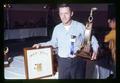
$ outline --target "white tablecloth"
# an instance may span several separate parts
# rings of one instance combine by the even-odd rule
[[[24,60],[24,57],[22,56],[17,56],[13,58],[13,61],[10,65],[10,67],[5,67],[4,70],[4,78],[7,79],[26,79],[25,74]],[[44,78],[42,79],[58,79],[58,72],[53,76],[52,76]]]
[[[4,75],[5,79],[25,79],[25,75],[24,62],[24,57],[22,56],[18,56],[13,58],[13,62],[11,63],[9,67],[5,67],[4,70]]]

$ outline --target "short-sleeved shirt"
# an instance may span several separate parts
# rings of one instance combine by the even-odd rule
[[[84,38],[85,26],[81,23],[77,21],[73,20],[72,20],[69,30],[66,30],[63,24],[64,23],[61,23],[55,26],[53,33],[52,38],[50,41],[43,43],[40,44],[45,45],[52,45],[54,47],[58,47],[58,54],[59,56],[64,58],[69,57],[72,55],[70,54],[71,48],[71,44],[72,40],[71,40],[74,35],[74,52],[75,52],[80,48],[81,44],[84,40]],[[92,46],[94,51],[96,52],[98,48],[98,43],[95,37],[93,35],[92,37],[92,42],[91,40]]]

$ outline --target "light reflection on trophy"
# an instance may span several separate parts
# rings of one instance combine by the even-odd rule
[[[87,59],[91,59],[91,58],[93,51],[91,45],[91,34],[93,22],[92,23],[93,19],[93,15],[92,17],[93,11],[97,10],[97,8],[95,7],[93,8],[91,8],[90,15],[88,18],[88,22],[86,24],[85,35],[84,42],[82,44],[81,48],[76,52],[76,56],[79,57]]]

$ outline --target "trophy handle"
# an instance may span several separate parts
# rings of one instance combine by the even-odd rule
[[[91,39],[91,34],[93,22],[93,11],[96,11],[97,9],[98,8],[94,7],[92,8],[91,9],[90,14],[88,18],[88,22],[86,24],[85,35],[84,44],[87,45],[85,44],[90,45]]]
[[[77,57],[79,57],[86,58],[90,60],[92,56],[93,50],[91,46],[91,37],[92,35],[91,34],[93,22],[92,23],[93,19],[93,15],[92,17],[93,11],[97,10],[97,8],[91,8],[90,15],[88,18],[88,23],[87,21],[85,28],[86,26],[85,31],[85,35],[84,40],[81,45],[79,49],[76,53]]]

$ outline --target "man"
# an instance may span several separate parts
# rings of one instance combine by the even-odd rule
[[[83,43],[84,37],[85,26],[81,23],[71,19],[72,15],[73,17],[73,12],[69,5],[65,4],[61,4],[60,6],[59,4],[59,15],[62,22],[62,23],[59,24],[55,26],[52,37],[51,41],[49,41],[45,43],[34,44],[33,47],[39,48],[37,47],[41,46],[52,45],[54,47],[58,47],[58,65],[59,79],[84,79],[85,77],[86,63],[87,62],[80,58],[78,58],[73,54],[80,48],[82,41]],[[98,43],[95,37],[93,35],[92,40],[93,40],[92,43],[93,45],[92,46],[94,51],[93,55],[91,59],[92,60],[96,59],[97,50],[98,46]]]

